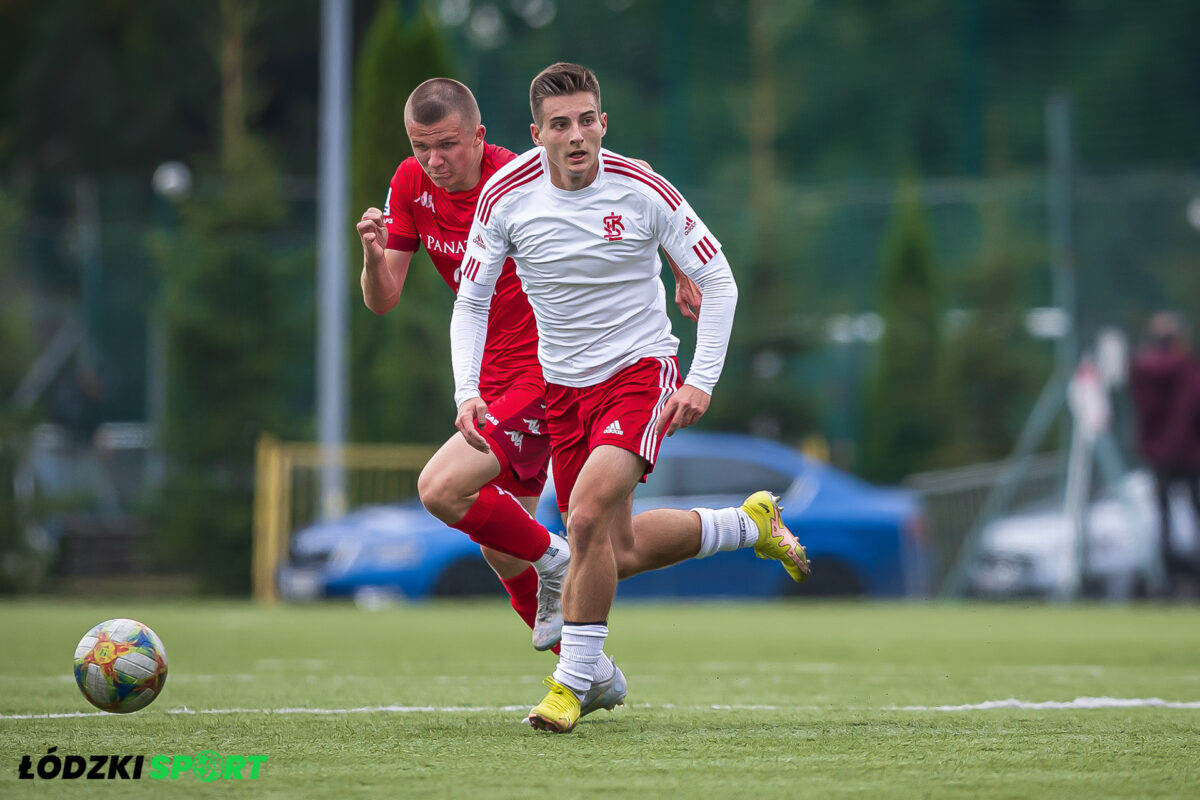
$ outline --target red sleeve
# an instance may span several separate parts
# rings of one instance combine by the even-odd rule
[[[515,153],[505,148],[495,145],[489,144],[485,146],[485,160],[490,160],[491,164],[488,173],[490,175],[517,157]]]
[[[409,252],[415,252],[419,247],[419,236],[412,213],[412,174],[411,165],[416,165],[415,159],[409,158],[399,165],[391,180],[387,197],[383,211],[383,216],[388,235],[387,249]]]

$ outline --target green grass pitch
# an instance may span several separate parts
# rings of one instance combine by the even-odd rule
[[[5,657],[0,662],[0,797],[81,797],[103,792],[147,796],[390,797],[527,798],[531,796],[716,800],[720,798],[1200,798],[1200,607],[823,603],[719,604],[616,604],[608,647],[630,679],[629,706],[588,716],[570,736],[536,733],[522,723],[524,712],[541,698],[555,658],[531,650],[526,630],[502,601],[397,606],[367,613],[344,603],[260,609],[245,603],[0,602]],[[94,623],[117,615],[139,619],[157,630],[170,655],[170,673],[162,698],[134,715],[94,715],[70,677],[74,644]],[[43,757],[52,746],[58,754],[266,754],[257,780],[201,782],[191,771],[173,780],[19,780],[21,756]]]

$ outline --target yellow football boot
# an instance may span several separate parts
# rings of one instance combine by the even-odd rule
[[[546,697],[530,711],[527,721],[533,728],[554,733],[568,733],[574,728],[580,717],[581,707],[579,698],[568,688],[560,684],[550,676],[542,681],[550,690]]]
[[[754,548],[757,558],[779,560],[795,582],[803,582],[810,575],[810,568],[804,548],[781,520],[781,509],[776,496],[767,491],[758,491],[746,499],[742,508],[758,526],[759,536]]]

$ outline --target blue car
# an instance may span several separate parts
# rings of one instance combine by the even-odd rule
[[[749,548],[693,560],[621,581],[619,598],[775,597],[793,595],[923,596],[928,591],[929,557],[925,519],[918,494],[904,489],[874,487],[833,467],[811,459],[776,442],[745,435],[682,431],[664,442],[655,471],[635,492],[634,510],[738,506],[753,492],[763,488],[781,496],[784,522],[805,545],[813,574],[804,584],[794,584],[777,562],[758,559]],[[502,593],[503,589],[482,557],[478,546],[461,532],[444,526],[416,502],[366,507],[338,519],[317,523],[293,535],[290,562],[278,574],[282,593],[289,598],[359,596],[381,593],[409,598]],[[540,500],[536,517],[551,530],[562,533],[564,526],[550,485]]]

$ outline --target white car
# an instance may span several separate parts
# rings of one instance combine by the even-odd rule
[[[1159,521],[1152,476],[1142,470],[1131,472],[1088,506],[1085,521],[1085,569],[1077,570],[1078,550],[1072,523],[1061,502],[1034,506],[994,520],[983,529],[969,573],[971,595],[991,598],[1029,596],[1065,599],[1076,595],[1078,576],[1082,576],[1081,594],[1112,599],[1126,599],[1151,594],[1163,587],[1165,578],[1159,551]],[[1175,554],[1196,554],[1198,542],[1194,521],[1185,496],[1172,496],[1172,543]]]

